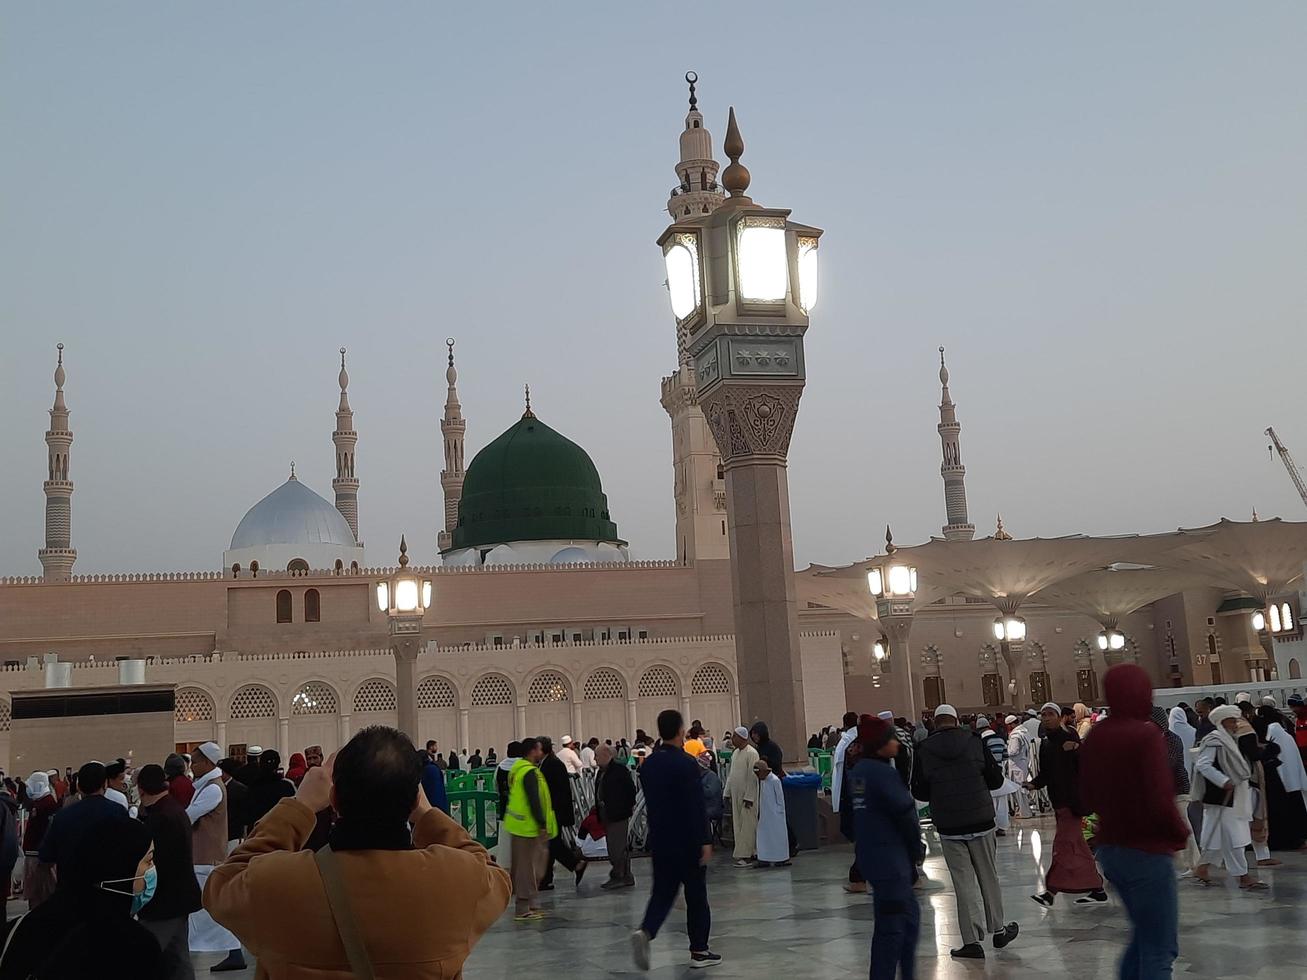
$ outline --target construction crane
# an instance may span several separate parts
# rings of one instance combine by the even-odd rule
[[[1307,486],[1289,451],[1280,440],[1272,427],[1268,427],[1264,432],[1272,440],[1272,445],[1268,447],[1268,451],[1279,454],[1280,458],[1303,502],[1307,505]]]

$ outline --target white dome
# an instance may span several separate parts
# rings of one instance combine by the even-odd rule
[[[356,547],[354,536],[346,520],[333,505],[298,481],[294,476],[253,506],[241,521],[232,537],[230,550],[278,545],[330,545]]]

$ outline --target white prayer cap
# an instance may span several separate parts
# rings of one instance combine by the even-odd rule
[[[934,710],[934,717],[937,718],[947,716],[957,719],[958,715],[956,708],[949,704],[941,704]]]
[[[264,750],[260,745],[249,745],[247,748],[247,756],[257,756],[262,754]]]
[[[1244,702],[1251,703],[1252,701],[1252,696],[1247,692],[1238,692],[1235,697],[1234,702],[1236,705]]]
[[[1009,715],[1004,719],[1006,724],[1015,724],[1018,720],[1017,716],[1013,715]]]
[[[26,783],[28,796],[34,801],[42,798],[52,792],[50,787],[49,776],[46,772],[38,771],[31,774]]]
[[[561,745],[566,746],[572,744],[573,740],[572,735],[564,735],[561,740]]]
[[[1042,705],[1040,709],[1040,713],[1046,710],[1052,710],[1060,715],[1062,712],[1061,706],[1056,703],[1050,701]]]
[[[210,741],[202,744],[198,747],[197,751],[201,754],[211,763],[216,765],[222,757],[222,749],[215,743]]]
[[[1208,716],[1208,720],[1214,725],[1219,726],[1221,722],[1227,719],[1233,719],[1238,720],[1243,717],[1241,711],[1233,705],[1221,705],[1211,711]]]
[[[892,711],[889,710],[885,710],[878,713],[877,717],[882,720],[892,721],[894,717]]]
[[[981,715],[975,719],[976,728],[983,729],[989,727],[990,723],[989,719],[985,716]]]
[[[1277,701],[1273,696],[1267,695],[1262,698],[1262,704],[1271,707],[1277,707]]]
[[[740,726],[734,729],[734,734],[743,739],[748,740],[749,738],[749,732],[747,728],[743,726]]]

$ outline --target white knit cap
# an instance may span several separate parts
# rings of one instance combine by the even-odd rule
[[[216,765],[222,757],[222,749],[215,743],[211,741],[200,744],[197,751],[201,754],[211,763]]]
[[[882,720],[889,721],[893,721],[894,716],[891,710],[885,710],[878,713],[877,717]]]
[[[956,708],[947,703],[938,705],[934,712],[934,717],[937,718],[944,716],[948,716],[957,719],[958,715]]]
[[[1006,724],[1015,724],[1018,720],[1017,716],[1013,715],[1009,715],[1004,719]]]
[[[1042,705],[1040,709],[1040,713],[1046,710],[1051,710],[1056,712],[1060,715],[1062,711],[1061,707],[1057,703],[1049,701]]]
[[[749,731],[745,726],[740,726],[734,729],[734,734],[743,739],[748,740],[749,738]]]
[[[986,716],[980,715],[975,720],[976,727],[982,729],[989,727],[990,723],[989,719]]]

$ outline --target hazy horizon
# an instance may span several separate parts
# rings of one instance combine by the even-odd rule
[[[348,346],[362,533],[369,564],[393,563],[402,532],[416,562],[436,560],[446,336],[456,337],[468,458],[520,417],[526,381],[537,416],[590,452],[634,558],[674,558],[670,428],[658,384],[675,366],[675,334],[658,247],[686,106],[685,72],[691,69],[719,161],[728,105],[738,113],[755,200],[823,228],[821,297],[806,340],[808,379],[789,460],[796,565],[847,563],[878,551],[890,522],[900,545],[938,535],[945,520],[938,434],[938,346],[947,346],[972,522],[987,536],[999,511],[1014,536],[1150,532],[1259,515],[1304,521],[1307,511],[1262,433],[1268,424],[1307,463],[1302,372],[1307,246],[1307,80],[1302,59],[1307,7],[1285,2],[1237,8],[1215,2],[1057,7],[1027,2],[944,11],[891,5],[703,7],[450,7],[420,3],[69,7],[3,3],[0,182],[7,207],[0,245],[0,317],[3,321],[0,575],[39,575],[47,428],[57,341],[66,343],[76,573],[216,569],[244,512],[285,480],[293,458],[300,479],[330,501],[339,347]]]

